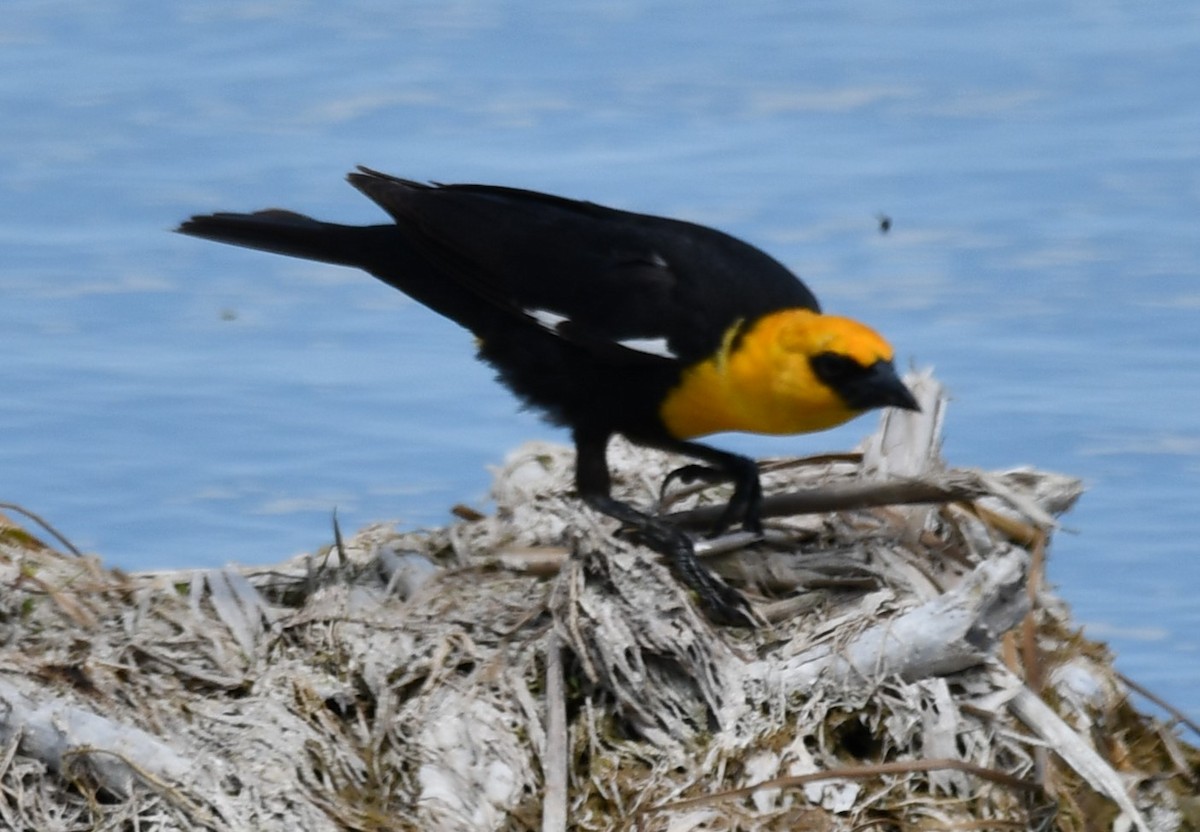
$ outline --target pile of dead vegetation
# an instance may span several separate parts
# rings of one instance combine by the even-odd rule
[[[369,527],[339,546],[274,567],[126,574],[48,546],[10,522],[0,532],[0,827],[22,830],[421,830],[1092,829],[1176,830],[1197,827],[1200,755],[1168,726],[1136,712],[1104,648],[1079,636],[1063,603],[1039,580],[1055,517],[1069,508],[1082,490],[1074,479],[1031,470],[998,473],[945,469],[937,454],[942,400],[932,379],[914,379],[925,414],[889,414],[859,453],[763,464],[770,519],[765,543],[737,534],[703,544],[712,565],[749,594],[771,626],[752,631],[715,628],[651,554],[615,538],[613,522],[582,509],[571,494],[572,456],[564,447],[521,447],[496,476],[494,512],[421,533]],[[618,497],[647,505],[676,459],[617,444],[611,454]],[[699,522],[728,492],[710,487],[670,498],[681,522]]]

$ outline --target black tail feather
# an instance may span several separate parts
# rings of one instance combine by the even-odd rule
[[[193,217],[180,225],[177,231],[198,238],[332,264],[359,268],[441,314],[478,334],[487,331],[499,315],[509,322],[510,310],[499,311],[495,305],[463,286],[461,281],[439,270],[414,248],[397,225],[350,226],[323,222],[289,211],[273,209],[252,213],[220,213]]]
[[[193,217],[180,225],[177,231],[192,236],[244,247],[340,265],[364,267],[366,256],[364,243],[376,227],[356,227],[318,221],[298,213],[277,209],[248,213],[221,213]]]

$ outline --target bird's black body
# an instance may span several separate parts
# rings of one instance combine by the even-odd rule
[[[525,190],[477,185],[433,186],[366,172],[351,174],[350,181],[392,215],[394,224],[361,227],[319,222],[284,210],[196,217],[180,229],[189,234],[305,258],[360,268],[473,332],[480,340],[480,357],[496,368],[507,386],[558,424],[571,427],[592,422],[646,443],[670,442],[658,419],[656,408],[683,368],[713,353],[731,322],[787,307],[819,308],[815,297],[792,273],[765,253],[722,232],[690,223],[627,212]],[[621,340],[665,336],[675,360],[620,346]],[[551,332],[529,315],[540,309],[570,321]]]
[[[675,436],[664,422],[659,407],[688,368],[717,353],[732,331],[783,308],[819,311],[816,299],[792,273],[760,250],[711,228],[517,189],[474,185],[426,185],[361,169],[349,181],[392,215],[392,224],[356,227],[326,223],[281,210],[196,217],[180,226],[183,233],[284,254],[360,268],[470,330],[479,338],[479,353],[519,397],[574,433],[578,455],[577,481],[580,497],[635,528],[652,546],[667,553],[681,573],[726,618],[736,618],[741,598],[693,563],[690,544],[681,532],[610,497],[605,451],[610,435],[620,432],[636,442],[691,454],[738,483],[728,516],[757,528],[758,480],[754,462]],[[690,465],[688,474],[713,471]]]

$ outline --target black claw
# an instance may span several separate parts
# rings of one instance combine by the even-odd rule
[[[675,527],[660,521],[654,521],[637,530],[639,538],[650,548],[666,557],[672,573],[684,584],[697,593],[698,602],[708,618],[715,623],[737,626],[754,627],[759,623],[751,606],[744,596],[702,565],[697,558],[691,540],[681,531]]]
[[[722,625],[750,628],[757,628],[760,622],[749,602],[742,594],[705,569],[702,573],[706,578],[704,586],[689,584],[690,588],[696,591],[699,603],[707,618],[714,623]]]
[[[731,475],[719,468],[706,465],[697,465],[686,465],[676,468],[662,480],[662,491],[666,491],[673,480],[678,480],[683,484],[696,483],[727,483]]]
[[[717,468],[698,464],[689,464],[673,470],[664,478],[660,491],[660,499],[664,497],[671,484],[676,481],[686,484],[698,482],[713,483],[730,481],[730,474]]]
[[[762,535],[762,526],[758,514],[758,504],[761,494],[756,481],[751,485],[736,489],[716,523],[708,532],[708,537],[717,537],[739,523],[749,532]],[[660,503],[664,500],[669,487],[676,481],[686,484],[701,482],[712,484],[727,482],[735,479],[728,470],[697,464],[689,464],[673,470],[665,477],[660,490]]]

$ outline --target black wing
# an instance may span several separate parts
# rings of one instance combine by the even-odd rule
[[[816,300],[800,280],[767,254],[722,232],[696,224],[613,209],[531,191],[483,185],[429,185],[393,177],[363,168],[348,179],[392,216],[396,224],[357,227],[322,222],[284,210],[193,217],[178,230],[195,236],[294,256],[359,267],[485,338],[517,326],[539,327],[613,361],[695,361],[714,352],[728,327],[786,307],[819,308]]]
[[[493,306],[594,350],[618,350],[691,361],[715,351],[725,330],[739,319],[752,320],[770,311],[793,306],[818,310],[818,302],[799,279],[767,254],[724,233],[691,223],[618,210],[520,189],[474,185],[425,185],[361,168],[349,181],[391,214],[402,234],[436,269]]]

